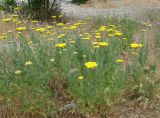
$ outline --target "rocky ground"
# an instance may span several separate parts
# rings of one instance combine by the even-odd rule
[[[80,6],[72,4],[71,5],[71,0],[60,0],[60,2],[59,0],[60,6],[62,10],[62,11],[66,16],[74,18],[82,19],[89,16],[115,16],[119,17],[128,15],[130,16],[134,16],[136,17],[142,14],[143,13],[147,12],[148,10],[152,10],[152,9],[156,10],[160,10],[160,4],[155,6],[151,5],[144,6],[142,5],[136,5],[122,6],[121,4],[121,0],[113,0],[114,4],[118,6],[118,7],[114,8],[116,7],[103,8],[105,7],[102,8],[94,6],[89,6],[89,4],[86,8],[86,5],[82,5]]]

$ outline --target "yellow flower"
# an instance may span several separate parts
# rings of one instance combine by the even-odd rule
[[[134,52],[131,53],[134,55],[138,55],[140,53]]]
[[[38,32],[42,32],[41,33],[46,31],[46,28],[38,28],[34,31]]]
[[[113,37],[115,35],[113,34],[108,34],[109,37]]]
[[[87,20],[92,20],[92,17],[88,17],[88,18],[85,19]]]
[[[114,34],[114,36],[122,36],[124,34],[122,32],[118,31],[117,30]]]
[[[123,40],[127,40],[127,38],[122,38]]]
[[[4,22],[8,22],[12,21],[12,18],[5,18],[1,20]]]
[[[57,26],[64,26],[64,24],[62,23],[58,23]]]
[[[32,41],[29,41],[28,44],[32,44]]]
[[[14,72],[16,73],[14,74],[18,75],[22,73],[22,71],[18,70]]]
[[[92,38],[88,37],[85,37],[81,39],[85,40],[90,40]]]
[[[108,28],[105,26],[101,26],[99,29],[99,31],[104,31]]]
[[[56,61],[52,58],[52,59],[49,60],[52,62]]]
[[[28,62],[25,62],[25,66],[31,65],[34,64],[30,61],[26,61]]]
[[[77,41],[71,40],[70,43],[75,43]]]
[[[16,11],[21,10],[21,8],[22,7],[18,6],[13,9]]]
[[[132,48],[139,48],[144,46],[142,44],[134,43],[133,43],[129,46]]]
[[[55,44],[56,47],[61,47],[59,48],[64,47],[66,46],[66,43],[58,43],[60,44]]]
[[[96,45],[98,46],[93,46],[93,48],[100,48],[100,46]]]
[[[59,15],[60,18],[64,16],[63,15]]]
[[[49,29],[53,28],[53,26],[48,26],[45,28]]]
[[[26,30],[26,27],[20,27],[16,28],[17,31],[21,31]]]
[[[6,39],[8,37],[6,35],[2,35],[1,37],[0,35],[0,39]]]
[[[32,23],[38,23],[38,21],[37,20],[33,20]]]
[[[58,16],[52,16],[52,18],[56,18]]]
[[[92,45],[98,45],[100,43],[98,42],[94,41],[96,42],[92,42]]]
[[[101,37],[102,36],[97,36],[99,35],[95,36],[95,38],[100,39]]]
[[[79,76],[78,78],[79,80],[83,80],[84,78],[84,76]]]
[[[17,15],[12,15],[12,17],[17,18],[19,16]]]
[[[116,62],[119,63],[123,63],[125,61],[121,59],[117,59]]]
[[[49,41],[53,41],[55,39],[51,38],[49,39],[47,40]]]
[[[110,44],[107,42],[99,42],[99,45],[102,46],[108,46]]]
[[[84,64],[86,68],[90,69],[95,68],[98,66],[96,62],[87,62]]]

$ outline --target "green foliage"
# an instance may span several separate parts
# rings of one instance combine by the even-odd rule
[[[87,2],[89,0],[72,0],[72,3],[79,4],[83,4]]]
[[[60,7],[59,9],[59,5],[58,5],[56,0],[51,1],[49,0],[28,0],[28,3],[22,3],[21,5],[23,6],[21,12],[20,10],[21,14],[23,14],[27,16],[25,17],[30,17],[31,19],[44,20],[48,20],[52,17],[51,16],[55,15],[53,16],[59,16],[61,12]]]
[[[3,0],[1,1],[0,2],[0,10],[3,10],[9,12],[13,12],[14,10],[15,5],[16,7],[16,1],[14,0]]]

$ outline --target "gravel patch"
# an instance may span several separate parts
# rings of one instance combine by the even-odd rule
[[[144,7],[137,6],[133,6],[117,8],[106,8],[106,9],[91,7],[84,7],[72,4],[71,5],[71,0],[60,0],[59,3],[63,13],[68,17],[76,18],[79,19],[83,19],[90,16],[115,16],[119,17],[128,16],[137,16],[141,15],[141,14],[146,12],[146,11],[154,9],[156,10],[160,10],[160,5],[157,7],[145,6],[147,7],[143,6]],[[121,3],[118,0],[117,4]],[[115,0],[113,1],[116,2]]]

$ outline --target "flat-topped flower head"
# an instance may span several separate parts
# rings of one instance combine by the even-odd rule
[[[1,20],[4,22],[8,22],[12,21],[12,18],[5,18]]]
[[[96,68],[98,66],[96,62],[89,61],[91,62],[87,62],[84,64],[86,68],[91,69]]]
[[[15,70],[15,75],[18,75],[22,73],[22,71],[18,70],[16,72]]]
[[[103,47],[108,46],[109,46],[109,43],[107,42],[99,42],[99,46],[105,46]]]
[[[139,48],[143,47],[143,45],[139,43],[134,43],[130,44],[130,47],[133,48]]]
[[[78,78],[79,80],[83,80],[84,78],[84,76],[79,76]]]
[[[25,62],[25,66],[28,66],[34,64],[30,61],[26,61],[28,62]]]
[[[22,31],[26,30],[26,27],[17,27],[16,30],[18,31]]]
[[[66,46],[66,43],[59,43],[54,45],[56,46],[54,47],[57,47],[62,48]]]
[[[34,31],[42,33],[46,31],[46,28],[38,28]]]
[[[119,63],[123,63],[125,61],[122,59],[117,59],[116,62]]]

